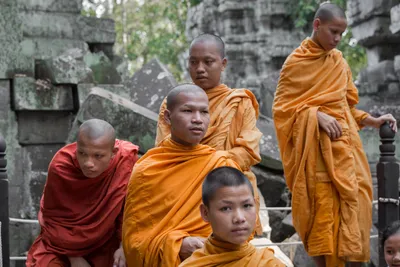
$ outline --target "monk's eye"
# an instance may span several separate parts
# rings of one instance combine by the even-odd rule
[[[183,112],[188,113],[192,112],[191,111],[190,109],[186,109],[184,110],[183,111]]]
[[[94,156],[98,159],[100,159],[104,156],[102,155],[97,154],[97,155]]]
[[[386,250],[386,252],[388,255],[392,255],[393,254],[393,250],[389,249],[390,250]]]
[[[79,151],[78,154],[82,156],[86,155],[85,154],[84,152]]]
[[[190,65],[195,65],[196,63],[196,61],[195,60],[191,60],[189,61]]]
[[[220,208],[220,211],[225,212],[230,210],[230,207],[224,207]]]
[[[203,114],[208,114],[210,112],[207,110],[202,111]]]
[[[207,65],[210,65],[215,61],[211,60],[207,60],[205,61]]]
[[[251,204],[246,204],[243,206],[247,209],[249,209],[253,207],[253,205]]]

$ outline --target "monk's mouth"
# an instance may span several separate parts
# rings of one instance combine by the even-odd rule
[[[203,133],[203,129],[195,128],[189,130],[194,133],[199,134]]]

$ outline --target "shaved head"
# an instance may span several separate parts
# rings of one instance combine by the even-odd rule
[[[167,109],[171,111],[173,110],[177,102],[178,95],[182,93],[190,93],[195,94],[193,93],[198,93],[206,95],[206,94],[203,89],[196,85],[187,83],[188,84],[182,84],[175,87],[168,93],[167,98]]]
[[[215,44],[218,50],[221,57],[221,59],[225,58],[225,45],[222,39],[218,36],[213,34],[205,33],[203,34],[202,34],[193,39],[190,46],[190,51],[194,44],[201,42],[211,42]]]
[[[82,138],[95,141],[101,138],[104,138],[109,140],[111,146],[114,147],[115,140],[116,136],[115,135],[115,131],[111,124],[103,120],[97,119],[91,119],[86,121],[80,126],[78,134],[78,138],[77,141],[79,142]]]
[[[324,2],[326,3],[322,3],[318,9],[315,14],[314,19],[320,19],[322,23],[329,22],[334,18],[342,18],[346,20],[346,16],[344,10],[337,5],[329,2]]]

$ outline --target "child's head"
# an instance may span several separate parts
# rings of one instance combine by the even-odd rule
[[[219,85],[222,72],[226,66],[227,60],[225,57],[225,47],[224,43],[220,37],[212,34],[201,34],[192,41],[189,52],[189,69],[191,78],[194,83],[203,89],[206,90],[213,88]]]
[[[389,226],[384,230],[382,237],[382,244],[381,244],[384,249],[384,254],[386,262],[387,263],[389,267],[396,267],[400,266],[400,221],[395,221]]]
[[[313,23],[313,29],[312,40],[321,46],[324,50],[328,51],[336,48],[339,43],[341,39],[343,34],[347,27],[347,21],[345,13],[340,7],[335,4],[331,3],[322,3],[316,12]]]
[[[211,224],[214,237],[223,241],[238,245],[245,243],[253,232],[256,220],[256,211],[253,188],[247,177],[240,171],[231,167],[219,167],[210,172],[205,179],[202,186],[202,204],[200,208],[203,219]]]
[[[167,97],[167,108],[164,112],[164,118],[167,124],[169,124],[171,128],[171,139],[183,145],[192,146],[199,144],[206,133],[209,123],[210,117],[208,109],[208,104],[209,104],[207,95],[204,90],[197,86],[192,84],[183,84],[177,86],[170,91]]]

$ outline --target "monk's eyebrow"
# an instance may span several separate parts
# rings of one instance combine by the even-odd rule
[[[243,199],[242,203],[251,202],[251,198],[249,198],[244,200]]]
[[[225,204],[233,204],[233,202],[228,200],[224,200],[220,201],[223,202]]]

